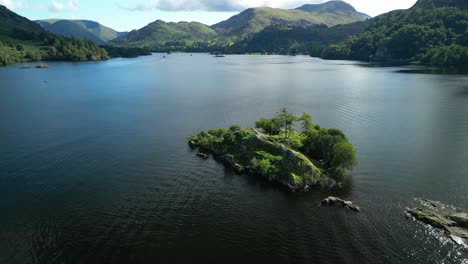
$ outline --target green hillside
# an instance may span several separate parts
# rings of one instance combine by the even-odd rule
[[[45,20],[41,20],[35,21],[38,23],[45,29],[50,32],[59,35],[67,37],[82,38],[92,41],[99,44],[103,44],[118,37],[126,34],[128,32],[118,32],[108,27],[102,25],[94,21],[86,20],[72,20],[50,19]]]
[[[338,25],[330,28],[324,25],[318,25],[307,27],[291,27],[279,25],[267,27],[263,30],[248,37],[232,46],[228,49],[228,53],[258,53],[289,54],[306,53],[311,54],[315,54],[323,49],[326,45],[338,43],[346,39],[351,36],[356,35],[363,31],[368,23],[367,20],[344,25]]]
[[[211,27],[221,34],[227,36],[233,36],[244,37],[250,34],[259,32],[265,28],[274,25],[281,25],[297,27],[300,26],[310,26],[319,24],[323,24],[329,26],[334,26],[340,24],[346,24],[364,20],[369,17],[358,12],[350,5],[341,1],[331,1],[322,4],[310,5],[305,5],[296,9],[290,10],[266,7],[248,9],[239,14],[234,16],[227,20],[214,25]]]
[[[154,51],[176,50],[180,47],[184,47],[201,45],[205,45],[217,36],[216,32],[208,26],[197,22],[191,22],[167,23],[161,20],[158,20],[140,29],[132,31],[127,35],[116,39],[110,42],[111,44],[119,46],[138,47],[147,47]]]
[[[106,51],[90,41],[71,39],[66,38],[49,33],[36,23],[18,15],[0,4],[0,65],[10,64],[25,61],[54,60],[87,61],[85,60],[104,60],[109,58],[108,54]]]
[[[464,0],[420,0],[409,10],[394,11],[374,18],[364,32],[339,44],[330,46],[323,51],[321,57],[328,59],[378,60],[385,61],[418,62],[428,65],[468,67],[468,2]]]

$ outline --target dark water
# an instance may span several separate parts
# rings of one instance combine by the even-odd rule
[[[17,65],[0,69],[0,263],[197,263],[203,262],[234,263],[430,263],[467,263],[468,253],[430,228],[406,220],[402,213],[415,197],[424,197],[468,208],[468,76],[401,73],[413,68],[389,67],[363,67],[357,63],[324,61],[307,57],[256,56],[230,56],[218,59],[205,55],[172,54],[162,61],[162,55],[97,63],[51,63],[51,69],[19,70]],[[299,115],[303,110],[312,113],[316,122],[325,127],[336,127],[344,130],[359,151],[359,164],[342,191],[290,195],[256,178],[236,175],[211,159],[201,161],[187,146],[185,137],[201,130],[233,124],[251,126],[257,118],[271,115],[284,105]],[[318,207],[319,201],[330,194],[353,200],[364,209],[358,214],[336,209]]]

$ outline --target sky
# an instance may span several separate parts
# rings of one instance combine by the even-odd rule
[[[175,22],[182,21],[196,21],[211,25],[227,19],[245,9],[250,7],[267,6],[279,8],[294,8],[306,4],[324,3],[328,0],[130,0],[4,0],[0,0],[0,4],[31,20],[52,18],[69,19],[84,19],[93,20],[119,31],[128,31],[141,28],[158,19]],[[412,6],[418,0],[345,0],[359,11],[374,16],[397,9],[406,9]]]

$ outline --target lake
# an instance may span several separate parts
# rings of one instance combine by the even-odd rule
[[[468,251],[454,244],[432,228],[405,219],[403,212],[419,196],[468,209],[468,75],[420,74],[417,67],[374,67],[363,63],[342,61],[326,61],[305,56],[231,56],[216,58],[206,54],[175,54],[154,56],[85,63],[50,62],[50,69],[18,69],[22,64],[0,68],[0,263],[197,263],[201,262],[246,263],[468,263]],[[313,113],[315,122],[324,127],[336,127],[345,132],[358,151],[358,164],[341,190],[305,193],[289,193],[256,177],[235,174],[212,159],[202,160],[187,146],[186,137],[202,130],[236,124],[250,128],[259,117],[271,117],[284,106],[299,116],[303,111]],[[331,194],[353,201],[363,209],[360,213],[318,206],[321,200]]]

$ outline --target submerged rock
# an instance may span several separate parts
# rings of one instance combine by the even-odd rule
[[[339,198],[330,196],[331,197],[325,198],[327,199],[322,200],[321,205],[324,206],[333,206],[340,205],[344,208],[357,212],[361,211],[360,210],[360,207],[356,205],[354,205],[351,201],[347,201]]]
[[[50,67],[46,64],[41,64],[39,65],[38,65],[34,68],[43,69],[48,68]]]
[[[424,199],[415,199],[419,206],[415,208],[407,208],[405,214],[408,219],[409,216],[415,220],[417,220],[436,228],[444,230],[448,237],[452,239],[456,243],[468,247],[468,212],[457,208],[453,206],[449,206],[437,201],[433,201]]]

